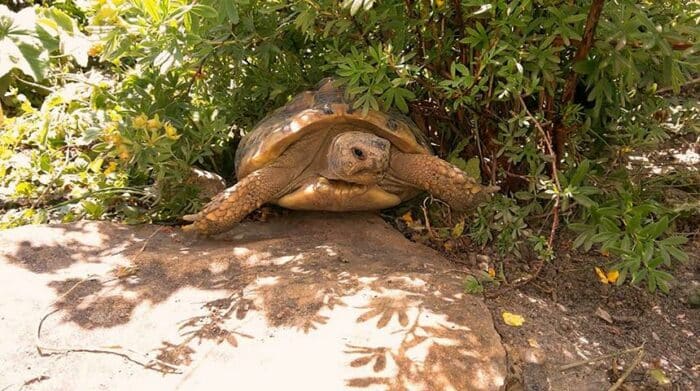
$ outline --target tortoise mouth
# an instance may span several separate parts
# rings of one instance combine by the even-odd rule
[[[369,170],[363,172],[355,173],[351,179],[329,178],[321,175],[320,177],[326,180],[331,186],[360,187],[365,187],[379,183],[387,172],[383,170]]]
[[[348,178],[334,178],[321,176],[321,178],[325,179],[331,184],[339,186],[355,186],[364,187],[377,184],[384,178],[386,171],[378,169],[374,169],[370,170],[365,170],[354,173]]]
[[[341,179],[336,179],[328,178],[324,176],[319,176],[316,182],[317,186],[326,186],[338,189],[341,189],[349,191],[354,190],[363,190],[367,188],[367,184],[354,182],[349,181]]]

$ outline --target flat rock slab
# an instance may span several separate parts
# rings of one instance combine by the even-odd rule
[[[373,214],[293,213],[264,222],[247,222],[213,239],[197,239],[183,235],[178,228],[151,226],[127,226],[104,222],[85,222],[62,225],[27,226],[0,232],[0,368],[0,390],[32,389],[55,390],[216,389],[220,387],[248,390],[333,390],[348,389],[387,390],[490,390],[503,388],[506,372],[506,356],[488,310],[480,299],[461,292],[463,275],[435,251],[409,241]],[[38,323],[45,314],[40,339],[36,339]],[[44,355],[39,354],[35,345],[41,345]]]

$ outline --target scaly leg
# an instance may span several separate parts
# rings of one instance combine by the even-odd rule
[[[227,231],[253,211],[272,199],[277,194],[289,183],[289,178],[279,168],[265,167],[248,175],[233,186],[228,188],[217,195],[197,214],[183,216],[184,220],[193,222],[192,224],[182,227],[183,231],[200,233],[206,235],[212,235]]]
[[[483,186],[474,179],[455,166],[435,156],[419,154],[407,154],[393,150],[391,155],[390,168],[391,174],[397,178],[425,191],[446,202],[453,208],[459,211],[467,210],[487,200],[491,193],[500,189],[496,186]]]

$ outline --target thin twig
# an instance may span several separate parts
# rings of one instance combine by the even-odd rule
[[[55,90],[47,86],[29,81],[18,77],[15,77],[15,81],[16,80],[31,87],[37,88],[49,93],[53,93],[56,91]]]
[[[144,242],[142,246],[138,252],[134,255],[131,261],[133,264],[145,249],[151,239],[162,230],[166,226],[159,226]]]
[[[425,226],[427,230],[429,235],[432,239],[436,238],[432,230],[428,214],[427,209],[426,203],[430,197],[426,197],[423,202],[422,206],[421,207],[424,217],[425,221]]]
[[[548,241],[549,248],[553,248],[554,240],[559,223],[559,208],[560,202],[561,186],[558,175],[558,171],[557,156],[552,144],[552,141],[550,137],[544,129],[539,121],[532,114],[529,110],[524,100],[521,95],[518,95],[521,104],[528,117],[534,122],[535,126],[541,133],[546,146],[547,151],[551,159],[551,172],[556,188],[555,198],[554,200],[555,204],[553,208],[554,214],[554,218]]]
[[[625,354],[639,351],[643,349],[644,345],[640,345],[640,346],[608,354],[600,356],[590,359],[584,360],[562,366],[558,369],[563,372],[564,371],[584,365],[596,362],[610,358],[619,356]]]
[[[41,333],[44,322],[53,314],[59,311],[59,308],[50,309],[66,297],[79,286],[88,281],[99,281],[101,285],[120,279],[118,277],[102,280],[96,275],[89,275],[75,283],[72,287],[55,299],[52,303],[48,305],[37,326],[35,336],[35,346],[40,355],[45,355],[60,354],[72,352],[79,352],[100,353],[117,355],[142,366],[145,368],[164,373],[183,373],[182,367],[165,362],[156,358],[150,358],[145,354],[141,353],[114,345],[96,347],[92,346],[61,347],[48,345],[43,343],[41,337]],[[137,253],[132,257],[132,262],[143,252],[151,238],[152,238],[165,227],[161,226],[150,235]],[[170,370],[165,370],[160,368],[167,368]]]
[[[425,59],[425,42],[422,33],[420,29],[421,23],[418,23],[415,27],[415,31],[418,43],[417,52],[418,56],[421,60]],[[413,8],[414,4],[413,0],[404,0],[406,11],[407,16],[411,19],[415,18],[420,22],[419,18],[420,16]]]
[[[572,61],[572,67],[567,78],[561,100],[562,104],[566,104],[572,100],[574,95],[576,85],[578,78],[578,74],[573,67],[573,65],[586,59],[593,45],[596,29],[604,6],[605,0],[593,0],[586,18],[583,36]]]
[[[613,386],[608,389],[608,391],[614,391],[618,389],[624,382],[634,369],[638,366],[642,359],[645,353],[643,349],[640,349],[639,352],[631,364],[617,381]]]
[[[373,46],[369,38],[364,32],[362,27],[356,17],[354,15],[350,17],[350,19],[353,25],[360,35],[365,43],[366,46],[370,48]]]
[[[456,24],[458,28],[457,42],[461,38],[462,38],[465,33],[466,26],[465,26],[462,8],[460,0],[453,0],[453,7],[455,11]],[[466,58],[466,45],[460,42],[459,45],[460,55],[460,59],[463,64],[467,63]]]
[[[571,68],[565,82],[561,99],[562,106],[565,106],[573,100],[578,80],[578,74],[574,68],[577,63],[585,60],[588,56],[594,42],[595,34],[604,5],[605,0],[593,0],[588,12],[582,37],[575,54],[571,62]],[[563,150],[569,136],[570,129],[562,123],[561,118],[558,118],[554,127],[553,136],[557,155],[563,155]]]
[[[690,80],[680,86],[679,85],[679,90],[684,88],[690,86],[700,83],[700,77],[698,77]],[[665,88],[660,89],[655,93],[660,94],[664,94],[673,91],[673,87],[667,87]]]
[[[664,358],[665,360],[689,379],[691,380],[695,380],[695,377],[683,368],[676,364],[672,361],[667,358],[662,356],[663,360]]]

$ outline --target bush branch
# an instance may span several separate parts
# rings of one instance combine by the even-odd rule
[[[573,99],[578,78],[578,74],[574,68],[575,64],[586,59],[588,56],[593,44],[596,29],[601,15],[605,0],[593,0],[586,19],[584,33],[571,64],[572,67],[567,78],[561,99],[562,106],[569,104]],[[558,120],[555,129],[553,137],[556,145],[556,156],[563,156],[564,146],[568,138],[568,129]]]

